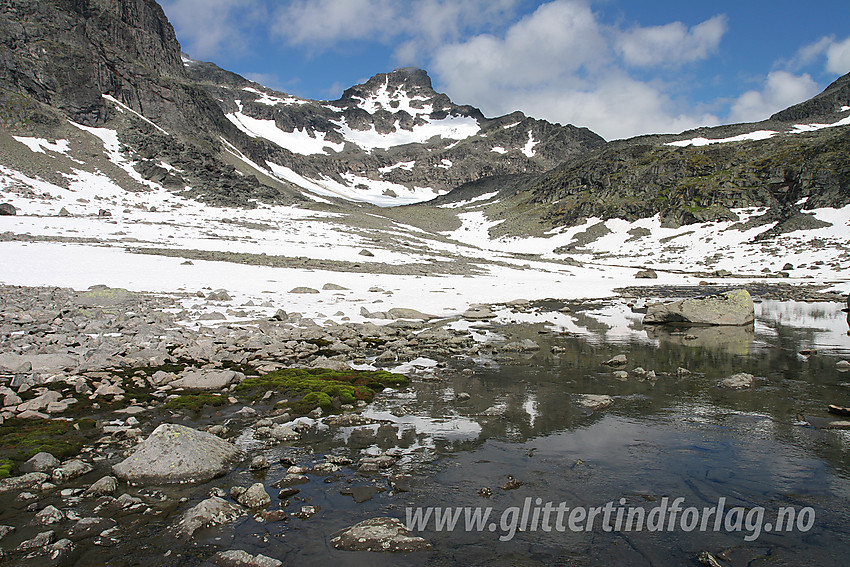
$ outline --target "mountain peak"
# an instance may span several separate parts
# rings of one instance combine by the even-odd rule
[[[378,98],[387,98],[392,99],[405,98],[409,99],[418,98],[430,100],[438,95],[433,89],[430,77],[425,70],[413,67],[398,68],[389,73],[379,73],[369,79],[364,83],[347,89],[342,95],[341,100],[349,101],[353,99],[358,99],[362,101]]]

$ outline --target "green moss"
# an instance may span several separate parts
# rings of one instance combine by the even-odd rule
[[[283,369],[261,376],[249,378],[238,384],[234,389],[235,394],[254,400],[260,397],[267,391],[273,391],[292,396],[303,395],[301,399],[290,402],[290,408],[300,413],[307,413],[318,406],[328,410],[339,404],[352,404],[359,400],[368,402],[373,399],[375,392],[389,386],[402,386],[410,383],[405,376],[384,371],[368,371],[352,370],[340,371],[318,368],[311,369]]]
[[[50,453],[61,460],[78,454],[84,443],[85,435],[82,431],[75,428],[73,422],[56,420],[41,420],[11,419],[5,421],[0,427],[0,459],[7,459],[18,462],[26,461],[35,454],[43,451]]]
[[[229,403],[224,396],[205,393],[199,394],[186,394],[170,400],[163,406],[167,409],[186,409],[194,411],[198,411],[205,406],[211,406],[218,407]]]
[[[11,460],[7,459],[0,459],[0,479],[7,478],[11,475],[15,468],[15,462]]]

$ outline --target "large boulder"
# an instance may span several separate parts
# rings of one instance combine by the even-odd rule
[[[133,454],[123,461],[113,466],[113,471],[117,477],[132,484],[150,484],[195,483],[204,482],[227,473],[233,463],[241,458],[241,451],[233,445],[212,434],[176,424],[162,424],[154,430],[148,438],[137,447]]]
[[[170,383],[172,387],[177,388],[215,390],[220,390],[235,382],[239,382],[245,378],[245,374],[231,370],[201,370],[189,369],[184,371],[179,375],[178,379]]]
[[[753,323],[755,318],[753,301],[748,291],[744,289],[727,291],[721,294],[682,300],[667,304],[652,304],[647,307],[647,312],[643,320],[643,324],[674,324],[697,325],[729,325],[738,326]]]
[[[13,216],[17,214],[17,210],[12,204],[8,203],[2,203],[0,206],[0,216]]]

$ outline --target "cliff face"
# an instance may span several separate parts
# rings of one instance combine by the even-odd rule
[[[163,113],[168,89],[163,79],[180,79],[184,77],[179,44],[160,6],[151,0],[50,0],[46,2],[3,0],[0,16],[0,75],[7,98],[9,89],[60,110],[76,122],[93,126],[102,125],[108,118],[110,110],[101,95],[108,94],[152,118]]]

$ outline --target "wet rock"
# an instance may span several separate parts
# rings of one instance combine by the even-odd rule
[[[413,479],[412,475],[402,474],[397,475],[393,475],[388,478],[388,481],[392,489],[396,492],[408,492],[412,489],[410,484]]]
[[[58,484],[70,480],[91,472],[94,468],[91,464],[75,459],[65,463],[60,467],[53,470],[52,475],[52,481]]]
[[[31,472],[46,472],[48,473],[60,465],[60,461],[50,453],[44,452],[39,452],[20,466],[20,471],[24,473]]]
[[[492,489],[488,487],[484,487],[478,490],[478,495],[484,498],[491,498],[492,494]]]
[[[288,474],[272,485],[278,488],[285,488],[300,484],[310,483],[309,477],[305,475],[301,474]]]
[[[42,525],[48,525],[58,523],[65,519],[65,515],[61,510],[49,504],[35,515],[35,522]]]
[[[754,304],[749,292],[743,289],[739,289],[716,295],[682,300],[667,304],[652,304],[647,307],[647,312],[643,320],[643,324],[659,324],[670,323],[674,324],[723,325],[740,326],[749,324],[754,321]]]
[[[110,518],[92,517],[85,517],[80,519],[69,529],[68,536],[71,540],[77,541],[97,535],[106,530],[113,528],[117,525],[116,521]]]
[[[230,523],[246,514],[245,509],[238,505],[217,497],[211,497],[201,502],[183,514],[175,528],[178,535],[188,539],[199,529],[212,526]]]
[[[515,478],[510,478],[502,487],[503,490],[515,490],[523,486],[524,484],[523,482]]]
[[[698,555],[697,559],[699,563],[706,567],[722,567],[720,563],[712,556],[712,554],[706,551],[701,551]]]
[[[0,494],[11,491],[31,489],[39,486],[50,478],[46,473],[38,472],[34,472],[18,476],[0,480]]]
[[[850,361],[843,360],[839,360],[835,365],[837,370],[841,372],[845,372],[849,370],[850,370]]]
[[[256,555],[252,555],[242,550],[230,550],[217,553],[208,560],[219,567],[281,567],[283,562],[260,554]]]
[[[345,495],[350,495],[356,503],[361,503],[369,500],[382,490],[376,486],[353,486],[351,487],[346,487],[340,490],[340,494]]]
[[[84,493],[84,495],[90,497],[97,497],[114,494],[118,488],[118,482],[116,478],[111,476],[106,476],[93,483]]]
[[[333,534],[331,538],[331,544],[337,549],[348,551],[397,552],[410,552],[430,549],[431,545],[423,538],[416,536],[412,536],[401,521],[395,518],[373,518],[362,522]]]
[[[267,459],[263,455],[258,455],[252,459],[252,463],[249,465],[249,470],[254,471],[260,471],[269,469],[270,465]]]
[[[18,551],[28,551],[36,549],[41,549],[55,541],[55,532],[51,530],[37,534],[33,539],[23,541],[16,549]]]
[[[286,442],[300,439],[300,435],[288,426],[282,424],[278,424],[271,428],[270,432],[270,436],[278,442]]]
[[[624,381],[628,379],[629,375],[627,371],[619,370],[613,372],[613,375],[617,380]]]
[[[607,408],[613,403],[613,398],[607,395],[585,394],[581,394],[574,397],[574,401],[578,406],[591,411],[599,411]]]
[[[746,373],[739,373],[732,376],[725,378],[718,383],[718,387],[730,389],[744,389],[752,387],[754,383],[754,376]]]
[[[14,532],[16,528],[14,526],[8,525],[0,525],[0,540],[1,540],[7,535],[10,533]]]
[[[209,433],[195,430],[185,426],[174,424],[162,424],[154,430],[148,438],[137,447],[131,456],[113,467],[113,471],[117,477],[132,484],[149,483],[154,484],[177,483],[193,483],[204,482],[227,473],[233,463],[241,458],[241,451],[233,445]]]
[[[608,360],[603,364],[610,366],[622,366],[627,364],[628,362],[627,356],[624,354],[619,354]]]
[[[52,544],[48,545],[45,549],[48,558],[54,565],[58,564],[62,564],[71,560],[76,550],[75,544],[69,539],[62,539]]]
[[[502,348],[503,351],[512,352],[531,352],[539,350],[540,346],[534,341],[530,339],[524,339],[524,340],[507,343]]]
[[[264,508],[271,503],[271,498],[265,489],[263,483],[255,483],[237,497],[236,500],[239,504],[248,508]]]
[[[318,511],[318,507],[314,506],[302,506],[300,510],[292,515],[296,517],[303,520],[307,519],[315,515]]]

